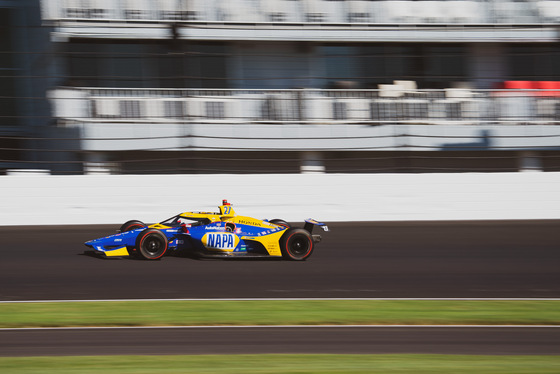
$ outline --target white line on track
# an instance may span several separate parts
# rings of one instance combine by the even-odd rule
[[[365,328],[459,328],[457,329],[472,328],[480,329],[487,328],[514,328],[525,329],[536,328],[540,329],[547,328],[560,328],[560,325],[234,325],[212,326],[187,326],[95,326],[73,327],[34,327],[12,328],[0,328],[0,331],[36,331],[59,330],[123,330],[178,329],[281,329],[285,328],[294,329],[329,329],[356,328],[360,329]]]
[[[74,303],[97,302],[131,302],[164,301],[560,301],[560,298],[176,298],[174,299],[98,299],[76,300],[8,300],[0,301],[0,304],[15,303]]]

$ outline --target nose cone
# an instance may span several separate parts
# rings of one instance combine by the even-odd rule
[[[139,230],[133,230],[122,233],[119,233],[104,237],[91,240],[84,243],[86,246],[91,247],[95,249],[104,251],[110,249],[115,246],[119,246],[121,247],[130,245],[134,245]]]
[[[90,240],[84,243],[86,246],[91,247],[92,247],[99,242],[99,239],[92,239],[94,240]]]

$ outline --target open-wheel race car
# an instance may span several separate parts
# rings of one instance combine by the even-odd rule
[[[321,236],[312,233],[314,227],[318,226],[328,232],[328,228],[325,224],[312,219],[307,219],[303,228],[291,227],[289,223],[279,219],[263,220],[237,215],[230,204],[224,200],[217,213],[207,212],[184,212],[159,223],[148,225],[136,220],[129,221],[123,224],[117,234],[89,241],[84,244],[93,249],[95,253],[109,257],[126,256],[133,256],[149,260],[159,259],[169,252],[182,250],[204,256],[228,258],[233,257],[276,257],[299,261],[307,259],[312,253],[315,245],[321,240]]]

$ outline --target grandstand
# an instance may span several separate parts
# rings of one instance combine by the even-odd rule
[[[76,172],[96,173],[409,172],[456,172],[475,171],[560,170],[560,48],[559,39],[560,1],[388,0],[157,0],[41,0],[42,22],[49,29],[57,80],[48,93],[56,130],[66,129],[72,135],[59,139],[58,148],[74,150]]]

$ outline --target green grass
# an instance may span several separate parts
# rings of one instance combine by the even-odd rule
[[[32,327],[87,326],[233,325],[309,325],[332,324],[338,325],[361,324],[404,324],[417,325],[436,324],[440,325],[459,324],[472,325],[476,324],[487,325],[560,325],[560,301],[551,300],[541,301],[444,301],[416,300],[412,301],[396,300],[381,301],[377,300],[295,301],[278,300],[244,301],[141,301],[38,303],[10,303],[0,304],[0,327],[7,328]]]
[[[446,373],[463,374],[470,373],[499,374],[528,373],[532,374],[543,373],[560,373],[560,356],[473,356],[451,355],[203,355],[201,356],[112,356],[0,358],[0,370],[3,374],[16,373],[38,373],[45,374],[82,373],[124,374],[129,373],[141,374],[146,373],[234,373],[300,374],[315,373],[341,374],[362,373]]]

